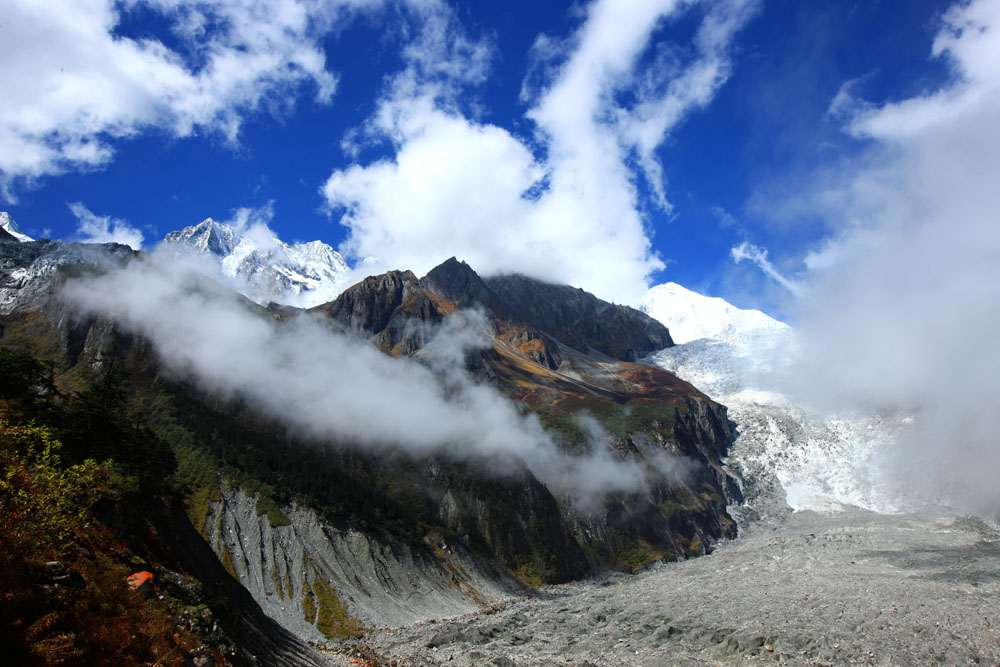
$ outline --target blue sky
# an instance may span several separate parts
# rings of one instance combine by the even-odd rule
[[[899,138],[876,121],[910,101],[953,101],[965,83],[992,91],[997,72],[975,67],[992,56],[966,50],[961,25],[992,36],[998,2],[897,1],[775,0],[453,3],[442,0],[314,2],[310,0],[215,0],[211,2],[9,0],[0,25],[0,82],[8,100],[0,116],[0,203],[29,235],[57,238],[129,238],[151,248],[165,233],[210,218],[231,220],[239,209],[254,209],[284,241],[325,240],[353,262],[376,256],[374,267],[425,270],[455,254],[483,272],[516,270],[581,286],[605,298],[635,303],[647,285],[668,281],[794,320],[803,294],[837,275],[824,271],[879,226],[889,194],[859,213],[857,193],[872,190],[856,177],[908,164],[900,155],[923,135]]]

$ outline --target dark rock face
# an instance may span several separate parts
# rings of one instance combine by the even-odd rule
[[[426,345],[433,325],[439,324],[445,314],[439,299],[422,287],[412,272],[391,271],[385,274],[368,278],[347,290],[335,301],[316,307],[314,311],[325,315],[348,331],[372,336],[375,343],[384,351],[394,354],[409,354]]]
[[[517,322],[546,333],[561,343],[581,351],[594,351],[622,361],[634,361],[651,352],[674,345],[667,328],[645,314],[632,308],[608,303],[581,289],[547,283],[521,275],[513,274],[481,279],[467,264],[451,258],[431,271],[420,281],[421,285],[453,302],[457,308],[481,307],[496,318]]]
[[[348,331],[355,332],[378,333],[385,329],[394,312],[418,288],[418,282],[412,272],[392,271],[381,275],[370,277],[347,290],[335,301],[319,306],[315,310],[324,314],[343,325]]]
[[[571,534],[555,498],[528,470],[513,463],[507,464],[517,471],[501,475],[490,474],[481,467],[464,462],[440,460],[431,461],[424,469],[425,481],[429,488],[439,489],[443,492],[436,504],[438,517],[444,527],[456,534],[462,542],[479,553],[493,552],[506,567],[534,584],[569,581],[588,575],[590,570],[585,554]]]
[[[673,346],[668,330],[659,322],[632,308],[608,303],[580,289],[546,283],[519,275],[506,275],[487,278],[486,283],[517,317],[532,327],[548,332],[561,343],[583,351],[592,350],[621,361],[634,361],[651,352]]]
[[[466,264],[453,257],[431,270],[420,282],[422,286],[442,296],[455,304],[457,308],[481,307],[498,317],[510,317],[512,313],[507,306],[489,286]]]

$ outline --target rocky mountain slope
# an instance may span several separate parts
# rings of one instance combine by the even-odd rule
[[[579,513],[563,499],[559,508],[576,543],[602,566],[629,569],[660,558],[696,554],[720,536],[734,534],[725,510],[726,498],[737,501],[739,490],[720,464],[731,438],[725,408],[674,376],[631,360],[672,343],[666,328],[631,308],[609,304],[577,289],[543,283],[521,276],[501,276],[483,280],[468,266],[452,258],[418,280],[411,272],[395,272],[369,278],[345,291],[337,300],[315,309],[349,331],[365,335],[387,353],[421,356],[431,327],[456,310],[474,308],[486,313],[489,346],[466,360],[467,365],[557,430],[565,447],[581,446],[586,436],[574,416],[589,413],[606,428],[613,456],[643,464],[649,472],[642,492],[607,497],[604,506],[592,513]],[[663,459],[693,462],[690,479],[660,465]]]
[[[266,228],[242,229],[209,218],[200,223],[167,234],[162,244],[164,248],[181,255],[187,254],[207,258],[216,263],[223,274],[235,280],[237,287],[245,296],[262,305],[273,302],[300,307],[309,307],[332,300],[342,288],[344,277],[348,270],[346,262],[332,247],[320,241],[288,244],[275,237]]]
[[[61,285],[84,276],[114,271],[121,263],[150,261],[124,247],[37,242],[0,245],[0,283],[6,291],[0,345],[28,350],[53,366],[59,384],[68,390],[112,370],[126,379],[131,408],[144,414],[178,459],[176,482],[186,500],[189,519],[214,550],[219,561],[269,615],[303,640],[350,635],[365,626],[404,623],[469,610],[524,594],[526,586],[574,580],[605,568],[633,571],[660,560],[697,556],[736,531],[725,505],[739,499],[739,488],[721,464],[732,439],[725,408],[673,375],[634,361],[671,342],[667,329],[635,310],[608,304],[578,290],[510,276],[481,280],[469,266],[452,259],[420,280],[407,271],[368,278],[307,315],[245,304],[267,326],[281,327],[296,317],[318,317],[345,335],[367,339],[387,353],[434,366],[435,348],[426,344],[451,312],[481,312],[486,344],[467,349],[463,365],[472,378],[505,394],[526,414],[535,414],[570,461],[600,443],[608,460],[632,463],[644,476],[635,489],[595,495],[585,508],[577,498],[542,483],[524,463],[510,457],[497,466],[444,449],[416,457],[386,449],[376,452],[306,435],[262,415],[242,399],[215,395],[175,368],[165,368],[152,342],[102,315],[79,312],[59,297]],[[205,247],[226,247],[227,239],[211,227]]]

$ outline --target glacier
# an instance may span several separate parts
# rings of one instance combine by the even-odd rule
[[[261,305],[276,304],[308,308],[334,300],[346,286],[349,268],[343,257],[330,246],[320,241],[290,244],[281,241],[266,227],[241,228],[208,218],[201,223],[168,233],[159,248],[175,255],[207,258],[214,263],[223,275],[232,279],[240,293]]]
[[[742,310],[719,298],[707,297],[670,282],[652,287],[638,307],[667,326],[678,345],[653,353],[645,361],[677,374],[729,408],[729,417],[736,424],[737,437],[726,463],[743,482],[746,504],[733,512],[741,521],[760,519],[791,510],[811,510],[829,513],[851,506],[881,512],[896,512],[905,509],[885,465],[888,452],[899,436],[913,421],[912,416],[890,413],[830,412],[807,406],[787,389],[801,350],[795,329],[756,310]]]

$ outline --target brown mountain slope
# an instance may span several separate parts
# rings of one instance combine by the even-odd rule
[[[725,512],[726,499],[738,500],[739,490],[720,462],[732,438],[725,408],[676,376],[636,361],[647,353],[673,344],[665,327],[634,309],[610,304],[575,288],[547,284],[522,276],[503,276],[483,280],[467,265],[452,258],[419,280],[410,272],[394,272],[368,278],[345,291],[337,300],[313,309],[348,331],[368,337],[388,354],[421,354],[443,320],[455,311],[474,310],[485,314],[487,347],[466,357],[467,368],[483,381],[493,384],[537,416],[568,452],[583,452],[589,438],[578,417],[590,414],[606,429],[613,456],[645,465],[649,473],[643,488],[635,493],[608,495],[599,511],[582,513],[565,501],[560,506],[578,542],[600,565],[630,569],[659,558],[701,553],[711,541],[734,533],[734,525]],[[682,461],[686,474],[659,470],[664,454],[672,461]]]

